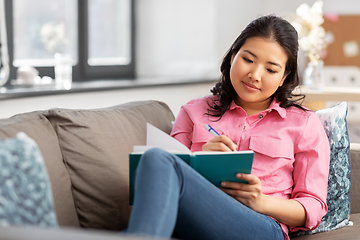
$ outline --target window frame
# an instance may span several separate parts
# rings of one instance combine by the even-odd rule
[[[134,0],[130,0],[130,46],[130,56],[131,58],[129,64],[125,65],[101,66],[90,66],[87,61],[89,53],[88,52],[88,0],[77,0],[78,8],[77,6],[78,34],[78,56],[78,60],[77,64],[73,66],[73,82],[83,82],[95,80],[124,80],[135,79],[135,11]],[[17,67],[13,66],[14,54],[13,8],[13,0],[9,1],[5,1],[7,37],[9,58],[10,72],[9,79],[5,86],[11,86],[11,80],[16,78]],[[49,67],[36,67],[40,76],[49,76],[54,78],[54,66]]]

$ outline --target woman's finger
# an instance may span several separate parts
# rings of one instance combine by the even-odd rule
[[[260,179],[256,176],[252,174],[237,173],[236,176],[237,178],[245,181],[250,185],[260,184],[261,183]]]
[[[253,186],[246,183],[229,182],[223,182],[222,181],[221,186],[228,189],[231,189],[239,191],[251,191],[253,187]]]
[[[218,136],[211,139],[205,144],[202,146],[203,151],[231,151],[236,150],[237,147],[236,144],[234,144],[232,140],[227,137],[223,135],[219,136]]]

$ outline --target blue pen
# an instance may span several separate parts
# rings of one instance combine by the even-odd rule
[[[206,124],[204,125],[207,130],[215,137],[220,136],[220,134],[213,128],[208,124]]]
[[[213,128],[208,124],[205,124],[204,126],[206,129],[207,130],[215,137],[220,136],[220,134]],[[233,143],[236,145],[236,144],[234,141]],[[232,150],[235,151],[237,150]]]

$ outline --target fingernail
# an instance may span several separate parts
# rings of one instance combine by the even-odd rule
[[[234,141],[233,143],[233,147],[235,151],[237,149],[237,145]]]
[[[225,184],[227,183],[223,182],[222,181],[221,186],[225,187],[227,185]]]
[[[240,172],[239,174],[238,172],[237,177],[240,178],[241,176]]]

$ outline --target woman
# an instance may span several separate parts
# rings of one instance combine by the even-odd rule
[[[298,43],[296,30],[287,21],[271,15],[258,18],[249,24],[235,41],[224,58],[221,68],[222,76],[212,91],[212,96],[193,100],[182,106],[173,128],[171,135],[185,145],[192,151],[216,151],[251,150],[255,151],[252,174],[237,174],[238,178],[246,181],[250,184],[227,182],[222,182],[222,190],[215,187],[174,155],[159,149],[152,149],[144,154],[139,164],[135,181],[135,200],[127,232],[165,238],[169,238],[174,230],[184,239],[289,239],[287,231],[307,230],[316,228],[327,211],[326,201],[329,158],[329,148],[328,141],[320,121],[314,113],[303,108],[292,94],[292,90],[298,85],[297,62]],[[213,137],[203,128],[204,124],[209,124],[219,132],[221,136]]]

